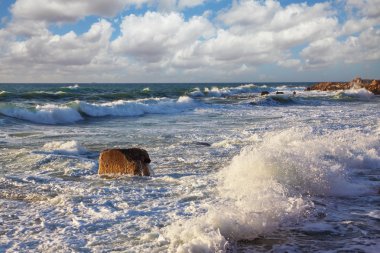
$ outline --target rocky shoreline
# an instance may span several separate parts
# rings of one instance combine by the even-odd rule
[[[364,88],[373,93],[376,95],[380,95],[380,80],[364,79],[360,79],[362,78],[358,77],[349,82],[322,82],[311,86],[306,89],[308,91],[316,90],[323,91],[335,91],[340,90],[355,89],[359,89]]]

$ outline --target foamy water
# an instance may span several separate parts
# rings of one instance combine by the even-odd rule
[[[67,252],[74,251],[107,252],[112,251],[135,252],[337,252],[378,252],[380,248],[379,212],[380,198],[380,121],[379,98],[362,90],[339,92],[304,92],[305,84],[155,85],[62,85],[18,86],[16,91],[11,86],[1,85],[0,130],[0,252]],[[99,177],[97,173],[99,151],[112,147],[135,147],[144,147],[150,154],[154,176],[144,178],[125,176],[114,179]],[[66,92],[57,99],[46,93],[54,94],[61,91]],[[264,89],[272,92],[267,96],[259,96]],[[274,94],[280,90],[285,94]]]

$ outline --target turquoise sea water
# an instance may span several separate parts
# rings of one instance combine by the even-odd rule
[[[267,83],[251,84],[235,83],[231,84],[0,84],[0,252],[194,252],[379,252],[380,248],[380,120],[380,97],[363,90],[353,90],[342,92],[304,92],[309,83]],[[99,177],[97,173],[99,151],[112,147],[141,147],[147,150],[151,158],[154,176],[144,178],[125,176],[111,179]],[[269,96],[260,96],[261,91],[270,91]]]

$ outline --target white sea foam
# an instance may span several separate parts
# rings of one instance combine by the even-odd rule
[[[33,109],[22,108],[14,106],[7,106],[0,108],[0,113],[1,113],[7,116],[30,121],[38,123],[51,124],[73,123],[77,121],[82,120],[82,118],[78,111],[70,107],[63,105],[45,104],[47,105],[38,105]]]
[[[106,116],[137,116],[147,114],[165,114],[178,113],[192,108],[195,106],[194,102],[191,98],[186,96],[181,96],[178,100],[174,100],[166,98],[147,99],[143,99],[134,101],[129,101],[121,100],[112,102],[102,103],[98,103],[78,102],[79,106],[79,110],[87,115],[95,117]]]
[[[380,210],[374,210],[372,211],[371,211],[367,214],[369,217],[374,218],[380,220]]]
[[[80,88],[79,84],[74,84],[76,85],[73,85],[65,87],[63,88],[73,89],[74,90]]]
[[[204,207],[209,210],[204,215],[187,220],[179,220],[167,228],[166,235],[170,242],[170,250],[174,252],[196,252],[198,247],[206,252],[224,251],[226,247],[226,241],[248,239],[253,239],[258,236],[268,234],[276,230],[281,225],[296,221],[314,204],[306,196],[313,195],[351,196],[369,192],[368,186],[349,181],[348,168],[364,169],[380,167],[380,152],[375,148],[380,146],[380,140],[374,136],[370,136],[353,131],[340,131],[323,135],[316,135],[312,129],[305,129],[292,129],[280,132],[268,133],[263,136],[262,141],[243,149],[239,155],[233,158],[230,164],[217,173],[218,183],[218,191],[213,205]],[[348,139],[347,136],[356,136]]]
[[[198,87],[196,88],[191,92],[188,94],[192,97],[204,97],[205,95]]]
[[[35,91],[27,93],[27,94],[31,95],[36,95],[34,94],[41,95],[63,95],[67,93],[63,91],[55,91],[57,92],[49,91]]]
[[[45,151],[51,152],[55,154],[74,155],[78,155],[83,154],[88,152],[86,148],[81,145],[76,141],[72,140],[73,141],[66,141],[68,142],[62,141],[55,141],[47,143],[42,147],[42,150]]]
[[[146,114],[168,114],[179,113],[194,108],[196,105],[192,98],[185,96],[181,96],[177,100],[165,98],[159,98],[143,99],[132,101],[121,100],[112,102],[100,103],[93,103],[78,101],[73,104],[73,106],[49,104],[42,105],[38,105],[34,108],[25,108],[14,106],[6,106],[0,107],[0,113],[7,116],[39,123],[50,124],[57,124],[72,123],[83,120],[80,112],[92,117],[111,116],[138,116]]]
[[[371,92],[364,88],[357,89],[353,89],[353,88],[351,89],[337,92],[339,93],[337,94],[341,94],[345,96],[357,98],[364,99],[370,99],[374,97],[375,95]]]
[[[236,174],[246,173],[247,168],[252,167],[256,176],[261,173],[267,174],[289,190],[301,191],[301,193],[307,192],[313,195],[334,195],[339,196],[354,195],[364,193],[362,186],[351,183],[347,180],[347,171],[352,168],[359,169],[374,169],[380,167],[380,151],[376,149],[380,144],[380,140],[375,136],[370,136],[354,131],[338,131],[333,133],[320,136],[316,135],[312,129],[294,129],[273,133],[264,134],[262,143],[245,148],[239,156],[234,158],[232,164],[237,164],[232,168],[239,168],[241,173]],[[353,136],[348,139],[347,136]]]
[[[246,84],[236,87],[225,87],[221,88],[215,87],[210,88],[206,87],[203,92],[198,88],[194,90],[194,91],[190,93],[190,96],[197,97],[203,96],[214,97],[221,97],[234,95],[246,93],[257,92],[257,86],[253,84]]]

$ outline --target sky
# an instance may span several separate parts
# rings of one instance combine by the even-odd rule
[[[0,0],[0,83],[35,83],[39,82],[80,83],[86,82],[129,83],[144,82],[148,83],[169,82],[179,83],[186,82],[261,82],[348,81],[357,76],[372,79],[380,79],[380,0],[281,1],[265,0],[110,0]]]

